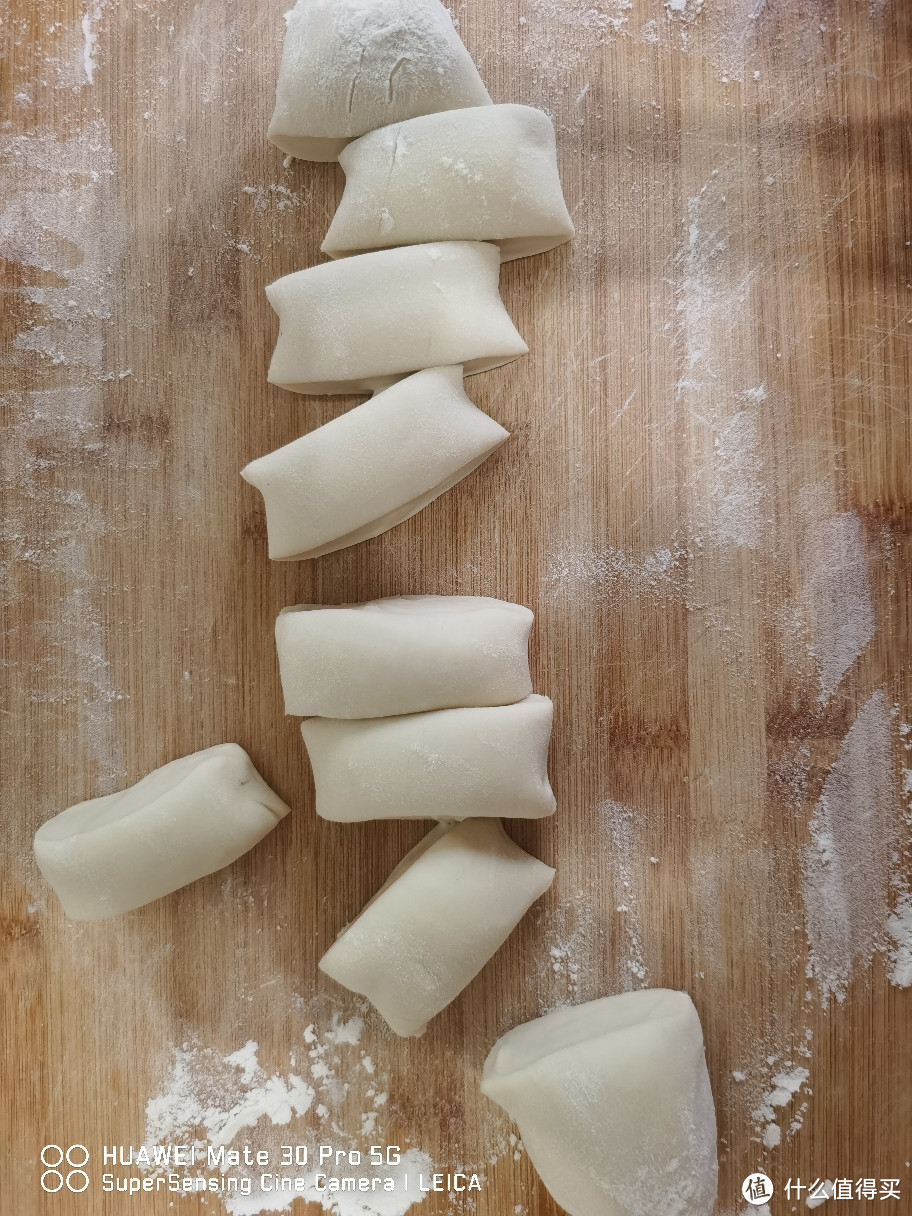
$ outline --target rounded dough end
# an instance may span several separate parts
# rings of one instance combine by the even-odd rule
[[[33,850],[40,870],[56,892],[65,912],[73,919],[99,919],[135,909],[233,862],[268,833],[290,809],[265,783],[240,745],[230,743],[218,745],[168,763],[127,789],[72,806],[37,829]]]

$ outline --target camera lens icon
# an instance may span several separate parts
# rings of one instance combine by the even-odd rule
[[[754,1173],[745,1178],[742,1187],[742,1196],[749,1205],[758,1207],[767,1203],[774,1193],[774,1186],[770,1178],[762,1173]]]
[[[41,1162],[46,1168],[40,1178],[41,1188],[47,1193],[54,1194],[66,1188],[69,1192],[78,1194],[87,1190],[90,1184],[90,1177],[82,1167],[86,1165],[90,1157],[89,1150],[83,1145],[71,1145],[65,1150],[60,1146],[52,1144],[44,1146],[40,1155]],[[64,1164],[69,1167],[64,1174],[63,1168]]]

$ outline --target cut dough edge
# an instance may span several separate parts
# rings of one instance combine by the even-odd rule
[[[278,561],[290,561],[312,559],[340,550],[381,535],[410,518],[461,481],[482,464],[510,435],[506,436],[476,459],[463,466],[444,481],[399,507],[342,536],[313,549],[290,555],[276,556],[270,553],[270,559]]]
[[[353,394],[378,392],[405,377],[426,369],[422,367],[408,367],[398,371],[372,377],[352,380],[309,382],[287,382],[269,381],[278,387],[305,395],[337,395],[343,393]],[[467,376],[494,369],[510,362],[528,353],[528,348],[523,341],[524,349],[506,355],[484,356],[463,361],[464,376]]]
[[[464,235],[450,235],[444,239],[458,241],[483,241],[497,246],[500,250],[502,263],[547,252],[570,241],[574,235],[572,230],[566,234],[546,234],[499,238],[494,236],[486,235],[482,237],[470,234]],[[349,257],[375,252],[381,249],[399,247],[394,245],[373,245],[365,248],[343,249],[329,249],[324,241],[320,248],[323,253],[335,260],[342,260]],[[425,236],[413,244],[427,243],[429,238]],[[433,238],[440,241],[444,238]]]
[[[359,136],[329,137],[294,136],[273,130],[271,124],[267,132],[267,139],[287,155],[300,160],[325,163],[337,161],[340,154],[346,145]]]

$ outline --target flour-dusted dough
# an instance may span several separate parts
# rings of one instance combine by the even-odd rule
[[[530,695],[531,689],[527,644],[534,614],[524,606],[491,598],[459,596],[415,596],[384,599],[357,605],[336,606],[302,605],[283,609],[276,621],[276,638],[286,714],[350,719],[383,717],[444,708],[509,704]]]
[[[478,242],[443,242],[373,252],[291,273],[267,286],[267,295],[280,320],[280,329],[268,376],[271,382],[300,393],[350,393],[373,390],[395,378],[424,368],[462,364],[466,375],[492,368],[526,353],[528,349],[505,310],[498,291],[500,256],[495,245]]]
[[[356,920],[346,927],[320,961],[319,968],[350,990],[367,996],[397,1035],[421,1035],[427,1023],[460,993],[502,944],[532,903],[550,887],[555,871],[511,842],[497,819],[468,819],[459,824],[440,824],[407,855]]]
[[[145,904],[225,866],[250,849],[288,813],[289,807],[265,784],[241,746],[227,742],[168,763],[125,790],[74,805],[40,827],[33,842],[37,864],[57,894],[65,912],[74,919],[89,920],[120,914]]]
[[[339,158],[347,178],[343,195],[321,249],[332,257],[374,249],[439,240],[482,240],[498,244],[503,261],[545,251],[570,239],[574,233],[558,177],[554,128],[551,119],[540,110],[513,104],[457,110],[412,119],[374,131],[349,144]]]
[[[325,819],[348,822],[372,819],[427,818],[458,820],[476,816],[537,818],[552,814],[556,805],[547,777],[547,755],[553,716],[553,703],[546,697],[534,695],[507,706],[448,709],[395,717],[352,721],[312,717],[301,726],[314,774],[317,813]]]
[[[350,139],[381,126],[418,115],[467,106],[488,106],[492,102],[468,53],[456,33],[451,18],[439,0],[299,0],[287,18],[287,28],[277,89],[275,110],[267,133],[270,140],[291,156],[318,161],[333,161]]]
[[[461,366],[423,370],[382,391],[369,401],[242,469],[242,476],[262,492],[265,504],[270,558],[277,559],[313,558],[379,535],[411,516],[467,475],[510,436],[508,432],[471,403],[464,391]]]
[[[515,1121],[530,1158],[555,1200],[572,1216],[712,1216],[717,1192],[716,1125],[699,1017],[687,993],[659,989],[630,992],[555,1011],[510,1031],[495,1044],[484,1066],[481,1090],[505,1109]]]

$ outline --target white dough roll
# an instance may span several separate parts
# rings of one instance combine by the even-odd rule
[[[289,812],[288,806],[265,784],[241,746],[227,742],[167,763],[124,791],[76,804],[45,823],[35,835],[34,850],[38,866],[58,896],[65,912],[74,919],[87,920],[117,915],[150,902],[227,865],[249,850]]]
[[[385,717],[446,708],[510,704],[532,693],[527,646],[534,614],[522,605],[484,597],[450,596],[409,596],[341,606],[300,605],[284,609],[276,620],[276,640],[286,714],[348,719]]]
[[[497,819],[468,819],[459,824],[440,824],[408,854],[355,921],[345,928],[318,964],[324,972],[349,989],[366,996],[398,1035],[421,1035],[428,1021],[455,999],[503,943],[530,906],[551,885],[555,871],[511,842]]]
[[[353,393],[385,387],[392,379],[426,368],[463,364],[465,375],[487,370],[525,354],[528,349],[505,310],[498,291],[500,256],[495,245],[478,242],[444,242],[381,250],[291,273],[267,286],[267,296],[279,318],[280,328],[268,375],[270,382],[297,392],[313,394]]]
[[[272,119],[267,137],[288,155],[318,161],[333,161],[349,140],[368,131],[405,118],[453,108],[490,105],[490,97],[444,6],[437,0],[299,0],[289,14]]]
[[[473,405],[463,390],[462,368],[457,366],[420,371],[312,432],[246,466],[240,475],[261,491],[265,504],[270,558],[282,560],[313,558],[377,536],[409,518],[468,474],[510,436],[506,430]]]
[[[443,240],[476,240],[497,243],[504,261],[548,250],[569,240],[574,232],[559,180],[553,122],[544,112],[527,106],[510,104],[457,110],[415,118],[372,132],[349,144],[339,157],[346,176],[344,193],[321,249],[333,257],[388,247]]]
[[[656,1216],[659,1212],[681,1216],[712,1216],[717,1194],[716,1122],[699,1017],[688,994],[662,989],[630,992],[555,1011],[511,1030],[495,1044],[484,1065],[481,1089],[514,1119],[531,1160],[554,1199],[572,1216]]]
[[[517,703],[501,707],[459,708],[388,718],[361,720],[310,718],[301,727],[314,773],[317,813],[325,819],[340,822],[398,818],[432,818],[455,821],[471,817],[509,817],[540,818],[554,813],[556,803],[547,777],[547,758],[554,708],[549,698],[532,695]]]

